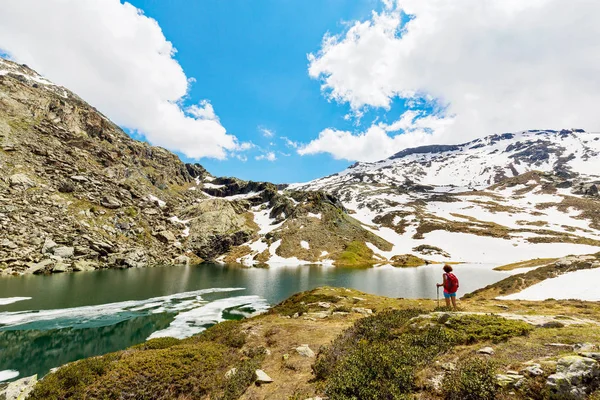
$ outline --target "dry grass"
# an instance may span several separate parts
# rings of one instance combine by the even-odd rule
[[[538,258],[536,259],[522,261],[504,265],[494,268],[494,270],[501,271],[509,271],[521,268],[528,268],[541,266],[550,264],[558,260],[557,258]]]

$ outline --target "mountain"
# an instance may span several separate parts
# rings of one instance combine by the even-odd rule
[[[404,150],[387,159],[372,163],[357,163],[342,172],[304,184],[290,185],[293,190],[323,190],[339,198],[352,215],[371,230],[394,245],[392,252],[376,252],[382,257],[413,252],[437,260],[500,263],[575,253],[582,254],[595,252],[600,244],[600,134],[586,132],[579,129],[563,130],[539,130],[493,135],[460,145],[423,146]]]
[[[375,265],[416,266],[432,261],[508,263],[532,258],[594,253],[600,244],[600,175],[600,135],[574,130],[525,132],[495,135],[457,146],[430,146],[408,149],[377,163],[358,163],[340,173],[304,184],[280,185],[214,176],[198,164],[184,164],[171,152],[132,139],[110,120],[69,90],[54,84],[26,66],[0,59],[0,274],[6,275],[196,263],[202,260],[242,264],[246,266],[313,263],[353,266]]]
[[[69,90],[54,84],[26,66],[0,59],[0,211],[0,274],[46,273],[97,269],[138,267],[160,264],[185,264],[207,260],[238,262],[248,265],[297,261],[332,263],[342,255],[348,242],[373,243],[386,251],[392,246],[369,231],[346,213],[336,198],[321,192],[280,190],[273,184],[214,177],[198,164],[184,164],[171,152],[132,139],[107,118]]]

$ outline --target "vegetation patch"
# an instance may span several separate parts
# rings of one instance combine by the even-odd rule
[[[458,364],[455,370],[446,375],[442,384],[442,390],[445,400],[495,400],[497,395],[498,389],[496,383],[496,369],[493,363],[489,360],[476,357],[471,357],[461,360]]]
[[[527,268],[536,267],[553,263],[557,261],[557,258],[538,258],[536,259],[528,260],[504,265],[494,268],[494,270],[501,271],[509,271],[521,268]]]
[[[497,343],[505,341],[513,337],[527,335],[533,330],[532,326],[522,321],[510,320],[499,316],[491,315],[480,315],[472,314],[470,315],[463,315],[450,318],[445,325],[451,332],[456,343],[467,344],[471,344],[483,341],[490,341]]]
[[[239,351],[245,342],[245,334],[241,331],[239,322],[232,321],[216,325],[199,335],[188,339],[161,338],[152,340],[124,351],[82,360],[69,364],[50,374],[38,383],[31,395],[30,399],[152,399],[199,399],[208,397],[218,399],[237,399],[254,380],[254,370],[260,367],[265,351],[260,349],[243,353]],[[236,373],[225,379],[225,373],[232,368],[236,368]]]
[[[392,265],[396,267],[416,267],[426,265],[432,263],[429,261],[421,258],[410,254],[405,254],[403,255],[396,255],[391,258]]]
[[[277,314],[287,316],[292,316],[295,314],[301,315],[309,311],[309,307],[319,302],[338,303],[341,299],[340,297],[318,293],[317,294],[318,289],[315,289],[309,292],[302,292],[294,295],[269,310],[269,314]]]
[[[373,258],[373,251],[367,247],[365,243],[358,241],[352,241],[346,245],[345,249],[338,257],[334,264],[337,266],[352,267],[361,267],[373,265],[375,261]]]

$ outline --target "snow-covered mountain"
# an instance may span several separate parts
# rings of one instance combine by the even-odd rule
[[[353,216],[379,236],[395,245],[391,252],[382,252],[373,248],[375,253],[387,258],[395,254],[415,253],[442,260],[502,263],[534,258],[598,252],[600,242],[600,134],[574,130],[536,130],[490,136],[460,145],[438,145],[406,149],[385,160],[372,163],[357,163],[342,172],[306,183],[290,185],[290,189],[326,191],[338,197]]]

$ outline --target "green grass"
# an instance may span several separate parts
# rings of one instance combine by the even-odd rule
[[[367,247],[365,243],[358,241],[352,241],[346,245],[344,251],[340,254],[335,262],[335,266],[356,267],[370,266],[374,263],[373,256],[373,251]]]
[[[457,343],[468,344],[484,341],[491,341],[494,343],[502,342],[516,336],[526,336],[533,330],[532,326],[522,321],[509,320],[502,317],[491,315],[465,315],[450,318],[445,325],[448,330],[452,332]]]

